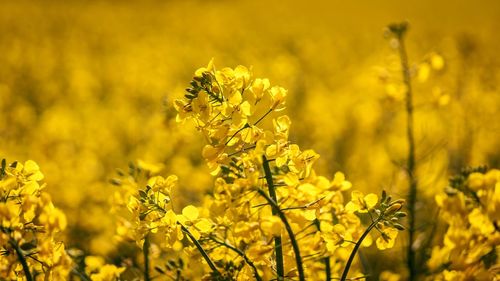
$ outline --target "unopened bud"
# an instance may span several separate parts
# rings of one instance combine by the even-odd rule
[[[402,207],[402,205],[398,203],[394,203],[396,204],[392,204],[386,211],[387,214],[391,214],[395,212],[400,210]]]
[[[408,215],[404,212],[396,212],[394,215],[395,217],[402,218],[407,216]]]
[[[395,200],[395,201],[391,203],[391,205],[394,204],[401,204],[401,205],[405,204],[406,201],[403,199],[397,199],[399,200]]]
[[[405,227],[403,225],[396,223],[393,224],[394,228],[396,228],[396,229],[401,231],[405,230]]]

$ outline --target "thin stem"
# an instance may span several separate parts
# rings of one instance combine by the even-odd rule
[[[275,250],[277,270],[277,274],[278,280],[284,280],[284,262],[282,246],[282,240],[280,234],[274,237]],[[269,194],[271,198],[274,202],[278,202],[271,171],[268,160],[264,154],[263,156],[263,165],[265,176],[266,181],[268,186]],[[272,207],[272,214],[276,216],[278,212]]]
[[[205,260],[211,269],[216,275],[221,276],[221,274],[218,270],[213,262],[208,255],[199,242],[185,226],[179,223],[183,232],[187,234],[190,239],[195,245],[198,250]]]
[[[241,149],[241,150],[233,152],[233,153],[228,154],[228,157],[231,157],[240,153],[244,152],[244,151],[252,149],[256,147],[256,145],[251,145],[251,146],[244,148]]]
[[[79,271],[77,270],[79,269],[74,268],[71,270],[71,274],[72,273],[77,276],[82,280],[87,281],[91,281],[91,280],[86,274]]]
[[[331,257],[327,256],[323,258],[323,262],[325,265],[325,279],[326,281],[330,281],[332,279],[331,274],[330,258]],[[318,231],[321,231],[320,224],[320,222],[317,218],[316,220],[315,218],[314,223]]]
[[[144,279],[145,281],[149,281],[151,280],[150,276],[149,267],[149,256],[150,240],[149,235],[146,235],[144,241],[143,248],[144,266]]]
[[[416,232],[415,226],[416,224],[416,212],[415,207],[417,200],[417,180],[415,172],[416,172],[415,147],[414,129],[413,108],[413,95],[407,53],[404,42],[404,36],[406,29],[405,29],[400,32],[396,33],[398,42],[403,78],[406,89],[406,102],[407,124],[407,139],[408,145],[407,170],[409,183],[408,206],[408,213],[409,229],[407,255],[407,265],[409,272],[409,280],[412,281],[416,279],[417,273],[418,271],[416,263],[416,252],[413,246],[415,240]]]
[[[296,263],[300,281],[305,281],[305,277],[302,262],[302,258],[300,252],[299,246],[290,224],[289,223],[285,215],[279,207],[276,202],[267,195],[263,190],[259,189],[258,192],[261,196],[265,198],[279,217],[285,226],[285,228],[289,236],[293,251],[294,251]]]
[[[254,273],[254,277],[255,277],[257,281],[262,281],[262,278],[261,278],[255,265],[248,257],[244,252],[237,248],[233,246],[222,241],[220,241],[213,237],[210,237],[211,240],[218,244],[226,247],[231,250],[235,252],[241,257],[242,257],[249,266],[253,269]]]
[[[269,109],[268,111],[255,122],[254,125],[255,126],[259,123],[269,114],[273,111],[273,109]]]
[[[247,123],[242,127],[240,128],[228,139],[224,145],[227,146],[230,142],[236,135],[242,131],[247,128],[248,128],[252,127]]]
[[[320,198],[312,202],[306,204],[306,205],[291,207],[281,209],[284,211],[287,210],[306,209],[312,206],[313,205],[317,204],[319,202],[325,198],[323,197],[321,198]]]
[[[377,220],[373,222],[372,222],[368,228],[365,231],[355,245],[351,253],[347,262],[340,280],[343,281],[347,280],[347,276],[350,269],[352,263],[357,252],[363,241],[369,233],[376,225],[379,221]]]
[[[13,239],[10,239],[9,241],[11,245],[14,249],[18,257],[18,259],[21,264],[27,281],[32,281],[34,280],[32,276],[28,265],[25,257],[18,243],[18,242]]]
[[[249,128],[252,126],[248,123],[246,123],[243,127],[239,129],[226,141],[225,146],[227,146],[230,142],[236,135],[242,131],[247,128]],[[270,109],[253,124],[253,126],[255,126],[259,123],[269,114],[274,110]]]

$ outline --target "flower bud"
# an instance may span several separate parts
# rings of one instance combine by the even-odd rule
[[[402,208],[402,205],[399,203],[394,203],[396,204],[392,204],[386,211],[386,214],[392,214],[398,211]]]

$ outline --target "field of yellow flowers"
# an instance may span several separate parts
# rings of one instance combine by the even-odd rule
[[[500,280],[500,56],[500,2],[493,0],[478,1],[297,1],[195,1],[112,1],[0,1],[0,281],[21,280],[371,280],[393,281],[442,280],[451,281]]]

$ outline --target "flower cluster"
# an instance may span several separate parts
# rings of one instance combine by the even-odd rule
[[[447,225],[446,233],[441,243],[433,248],[431,257],[428,263],[429,270],[433,273],[429,280],[444,280],[448,281],[463,280],[500,280],[500,269],[498,265],[498,254],[500,242],[500,171],[493,169],[488,171],[483,168],[465,170],[459,175],[451,179],[449,187],[442,193],[436,196],[437,203],[440,208],[440,217]]]
[[[160,257],[164,258],[171,252],[177,254],[184,249],[183,239],[190,239],[197,242],[203,234],[208,233],[212,228],[212,221],[202,218],[198,209],[191,205],[184,207],[181,212],[175,213],[172,201],[172,193],[178,182],[177,176],[171,175],[165,178],[157,174],[161,169],[160,165],[152,164],[141,161],[130,164],[128,175],[120,171],[118,178],[112,180],[113,184],[120,186],[113,199],[113,213],[118,215],[117,235],[118,241],[135,243],[143,252],[144,268],[141,269],[148,280],[150,268],[154,268],[163,275],[178,274],[178,270],[182,267],[183,259],[179,256],[181,265],[171,261],[165,264]],[[153,248],[161,251],[152,251]]]
[[[217,70],[211,61],[207,67],[197,70],[184,99],[176,100],[174,105],[178,111],[177,121],[191,120],[208,141],[202,153],[212,173],[216,177],[213,195],[207,197],[202,207],[203,211],[215,226],[203,239],[205,247],[212,249],[209,254],[218,266],[216,274],[221,274],[229,263],[240,264],[238,276],[244,280],[263,277],[264,279],[297,277],[302,280],[306,277],[315,279],[339,277],[346,264],[349,254],[355,252],[357,241],[362,242],[367,233],[355,211],[375,213],[372,223],[382,234],[376,245],[382,249],[392,247],[397,231],[387,214],[399,212],[402,202],[389,202],[385,196],[375,210],[379,198],[373,193],[362,198],[360,191],[354,191],[350,202],[345,205],[343,191],[351,189],[351,184],[340,171],[331,179],[317,175],[312,166],[320,156],[312,150],[302,150],[288,139],[291,119],[287,115],[275,116],[270,123],[266,118],[275,115],[284,109],[287,90],[271,85],[268,79],[253,78],[251,71],[247,67],[225,68]],[[366,239],[362,245],[369,246],[371,239]],[[264,266],[271,263],[272,267]]]
[[[0,172],[0,253],[2,257],[0,261],[0,279],[17,280],[51,280],[62,280],[66,278],[72,267],[72,261],[66,253],[64,244],[59,242],[58,235],[66,228],[67,222],[64,213],[53,205],[49,194],[43,191],[45,185],[42,181],[44,176],[40,171],[38,165],[30,159],[24,163],[15,162],[8,165],[4,158]]]

